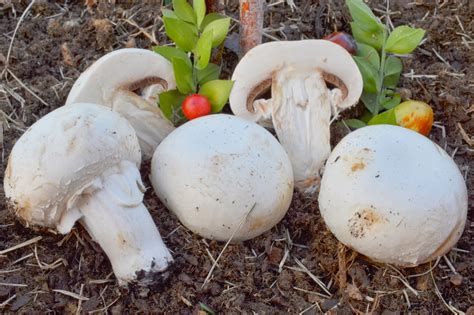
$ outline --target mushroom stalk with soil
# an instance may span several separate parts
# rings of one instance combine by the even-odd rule
[[[104,106],[83,103],[62,107],[41,118],[22,135],[13,148],[9,158],[4,180],[5,193],[11,209],[28,225],[37,225],[56,229],[63,234],[69,233],[77,220],[82,224],[94,240],[98,242],[110,260],[114,272],[120,284],[124,284],[137,278],[137,273],[143,271],[148,275],[165,270],[172,260],[170,253],[163,242],[150,214],[143,203],[144,188],[138,169],[141,159],[139,144],[132,126],[122,117]],[[148,276],[141,279],[146,284]]]
[[[302,41],[264,43],[250,50],[237,65],[232,78],[235,82],[229,99],[231,108],[235,115],[264,124],[270,120],[281,143],[290,157],[295,178],[295,185],[298,190],[309,193],[315,191],[319,185],[320,171],[330,152],[330,122],[337,117],[339,112],[357,103],[362,91],[362,77],[350,54],[343,48],[336,44],[323,40],[304,40]],[[271,88],[271,99],[266,99],[262,96]],[[331,90],[328,86],[335,86]]]
[[[67,98],[66,105],[84,102],[103,105],[111,108],[126,118],[131,124],[135,130],[138,138],[144,159],[150,159],[156,147],[174,128],[172,124],[163,114],[157,104],[158,100],[158,94],[164,91],[174,89],[176,85],[172,65],[163,57],[149,50],[134,48],[127,48],[115,51],[103,56],[82,73],[73,86]]]

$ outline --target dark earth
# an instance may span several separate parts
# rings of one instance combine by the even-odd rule
[[[383,314],[420,313],[442,314],[460,311],[474,315],[474,211],[470,210],[464,234],[454,249],[438,262],[405,269],[372,262],[339,244],[327,229],[319,214],[316,198],[306,199],[296,193],[288,214],[274,229],[253,240],[229,246],[224,252],[208,284],[202,285],[212,265],[211,256],[217,258],[225,244],[202,239],[181,226],[175,217],[165,209],[149,188],[144,201],[175,258],[175,265],[151,287],[118,287],[105,254],[79,225],[67,236],[25,228],[6,208],[3,190],[1,188],[0,229],[0,251],[33,239],[32,244],[0,254],[0,312],[45,313],[206,313],[310,314],[328,312],[332,314],[363,313]],[[30,1],[0,0],[0,100],[2,137],[2,177],[7,158],[15,142],[27,128],[41,117],[63,104],[74,81],[88,66],[107,52],[124,47],[146,48],[167,42],[160,16],[161,1],[100,1],[87,7],[83,1],[36,1],[19,25],[8,61],[7,57],[14,30]],[[389,17],[394,25],[406,24],[427,29],[426,41],[412,55],[404,59],[404,74],[400,86],[405,97],[426,101],[434,108],[436,124],[429,137],[452,155],[467,181],[470,206],[474,203],[473,149],[474,113],[472,92],[474,85],[473,56],[474,0],[391,0]],[[298,1],[282,1],[270,0],[266,11],[264,40],[318,38],[337,30],[349,31],[349,14],[342,0]],[[223,51],[224,73],[229,76],[239,57],[227,47]],[[231,0],[226,3],[225,13],[238,20],[238,2]],[[379,16],[384,16],[386,1],[367,1]],[[334,124],[334,143],[348,131],[339,124]],[[316,276],[329,288],[330,296],[311,278]],[[142,176],[149,187],[147,164],[142,166]],[[353,117],[362,109],[360,105],[345,117]],[[234,20],[231,35],[239,30]],[[230,39],[226,47],[236,46]]]

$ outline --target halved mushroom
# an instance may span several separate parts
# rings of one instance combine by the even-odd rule
[[[288,42],[284,41],[262,44],[249,51],[237,65],[232,78],[235,82],[229,99],[231,108],[234,114],[253,121],[260,122],[271,119],[279,140],[289,155],[293,168],[296,188],[302,191],[312,192],[319,186],[320,170],[330,152],[330,130],[331,116],[335,119],[339,112],[357,103],[362,92],[363,82],[357,66],[348,52],[338,45],[325,40],[303,40]],[[271,87],[272,99],[262,99],[261,96]],[[330,90],[329,85],[335,87]]]
[[[121,285],[136,278],[139,271],[145,271],[147,275],[166,269],[172,258],[143,202],[144,187],[138,170],[141,160],[139,144],[132,126],[120,115],[103,106],[91,104],[75,104],[62,107],[41,118],[24,133],[16,143],[9,157],[4,180],[5,193],[10,207],[25,223],[53,228],[64,234],[68,233],[78,219],[94,240],[100,244],[110,260],[114,272]]]
[[[84,102],[104,105],[123,115],[132,125],[136,131],[144,159],[150,159],[156,147],[174,128],[172,124],[163,114],[157,104],[158,99],[157,95],[164,91],[174,89],[176,85],[173,70],[171,63],[161,56],[149,50],[134,48],[125,48],[106,54],[89,67],[77,80],[73,86],[67,98],[66,105]]]

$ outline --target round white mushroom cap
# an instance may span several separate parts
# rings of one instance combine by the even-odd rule
[[[149,160],[160,141],[174,129],[173,123],[166,119],[157,104],[158,94],[164,91],[175,89],[176,86],[172,64],[162,56],[149,50],[136,48],[126,48],[114,51],[103,56],[89,67],[75,82],[67,98],[66,105],[81,103],[94,103],[109,107],[123,116],[131,123],[137,134],[144,158]],[[141,89],[143,96],[139,95]]]
[[[98,176],[122,161],[128,161],[139,167],[141,160],[141,156],[137,138],[132,127],[124,118],[105,107],[97,105],[84,103],[60,108],[44,116],[25,132],[16,143],[9,157],[4,182],[6,197],[15,202],[13,206],[18,216],[32,224],[55,228],[60,225],[63,219],[67,217],[67,211],[74,204],[75,200]]]
[[[377,261],[404,266],[415,266],[443,255],[453,247],[463,232],[467,214],[467,191],[464,179],[456,164],[444,150],[427,138],[415,132],[401,127],[386,125],[376,125],[362,128],[347,135],[334,149],[328,159],[320,188],[319,203],[321,214],[330,230],[341,242],[359,252]]]
[[[190,121],[173,131],[158,147],[152,159],[151,180],[157,194],[166,207],[176,214],[182,224],[194,232],[206,238],[227,241],[233,236],[232,241],[240,241],[253,238],[270,229],[281,220],[289,208],[293,191],[293,175],[289,158],[279,143],[268,131],[256,124],[231,115],[218,114],[204,117]]]

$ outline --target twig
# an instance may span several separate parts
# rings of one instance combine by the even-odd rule
[[[34,238],[19,244],[9,248],[0,251],[0,255],[2,255],[16,250],[27,246],[35,243],[41,240],[43,238],[40,236],[38,236]]]
[[[15,297],[16,299],[16,294],[15,294],[3,302],[1,303],[0,304],[0,308],[2,308],[8,305],[8,303],[14,299]]]
[[[201,287],[202,288],[207,284],[217,264],[223,253],[230,243],[238,230],[239,230],[247,219],[251,212],[252,212],[256,205],[256,203],[253,204],[253,205],[247,213],[242,219],[238,226],[237,227],[233,232],[221,251],[213,264],[210,269],[208,274]]]
[[[313,281],[321,287],[321,289],[329,295],[330,298],[332,295],[325,285],[321,280],[308,270],[306,266],[298,259],[295,256],[294,259],[295,261],[303,271],[308,274]]]
[[[26,90],[33,96],[40,101],[40,102],[49,107],[50,105],[42,99],[35,93],[29,88],[17,77],[8,69],[9,70],[7,70],[10,75]]]
[[[51,291],[55,292],[71,297],[75,299],[85,301],[89,300],[90,299],[79,294],[65,290],[58,289],[54,289]]]

